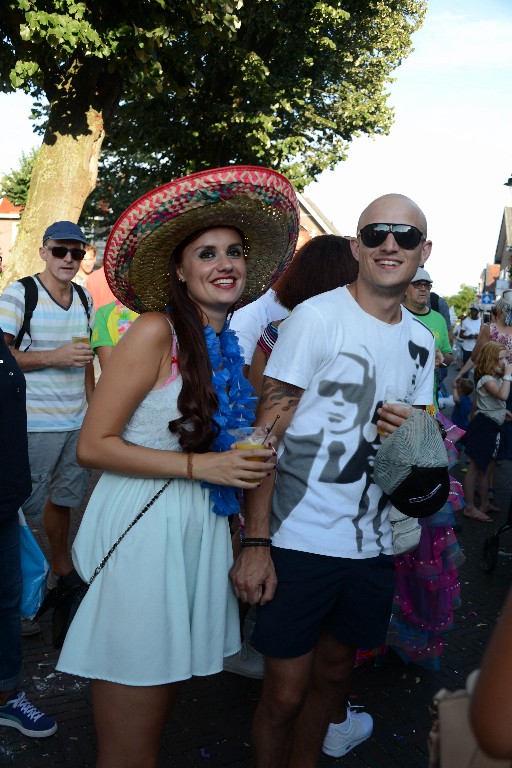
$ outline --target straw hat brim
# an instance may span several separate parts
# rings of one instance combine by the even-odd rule
[[[151,310],[162,311],[171,301],[168,267],[169,259],[175,248],[188,236],[204,228],[219,226],[235,226],[244,233],[244,249],[247,260],[247,283],[237,307],[256,298],[274,282],[292,259],[298,235],[299,207],[295,192],[290,182],[281,175],[269,169],[247,166],[231,166],[193,174],[159,187],[138,200],[120,217],[109,236],[104,255],[104,267],[107,280],[114,294],[125,306],[140,313]]]

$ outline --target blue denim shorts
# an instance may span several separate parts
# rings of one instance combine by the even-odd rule
[[[28,445],[32,487],[32,494],[22,507],[24,514],[34,522],[41,518],[45,503],[48,498],[55,504],[66,507],[79,507],[85,495],[91,471],[80,467],[76,458],[76,447],[80,430],[66,432],[28,432]]]
[[[375,647],[384,644],[390,620],[395,581],[394,556],[381,554],[377,557],[364,559],[338,558],[273,547],[271,551],[278,580],[276,591],[273,600],[264,606],[259,606],[252,642],[256,649],[264,655],[276,658],[295,658],[314,650],[322,632],[326,632],[341,643],[361,648]]]

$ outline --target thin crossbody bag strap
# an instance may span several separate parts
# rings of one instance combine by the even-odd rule
[[[152,498],[138,514],[109,550],[100,563],[96,568],[87,584],[90,586],[94,580],[103,568],[110,557],[117,548],[121,541],[126,535],[156,501],[172,482],[172,477],[164,485]]]

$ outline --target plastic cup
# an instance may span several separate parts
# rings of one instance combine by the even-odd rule
[[[385,389],[383,403],[403,405],[412,405],[413,403],[414,396],[411,392],[396,385],[388,385]],[[377,428],[378,433],[382,436],[386,436],[389,434],[384,430]]]
[[[246,450],[258,447],[263,447],[267,437],[268,437],[267,431],[262,427],[242,427],[228,430],[228,433],[235,438],[237,449]],[[251,456],[246,459],[250,461],[257,461],[261,462],[266,461],[264,457]],[[257,483],[260,480],[250,480],[249,482]]]
[[[72,343],[84,343],[90,345],[90,339],[88,335],[87,336],[83,335],[85,336],[72,336]]]
[[[404,389],[395,385],[388,385],[385,390],[384,401],[391,404],[412,404],[413,400],[413,396],[411,392],[402,390]]]

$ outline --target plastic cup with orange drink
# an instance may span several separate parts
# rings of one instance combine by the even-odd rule
[[[242,450],[247,450],[264,447],[269,432],[263,427],[241,427],[228,430],[229,434],[235,439],[237,449]],[[260,456],[251,456],[246,459],[252,461],[264,462],[267,458]],[[259,480],[251,480],[247,482],[259,482]]]
[[[90,338],[89,329],[87,326],[83,326],[79,333],[72,335],[72,343],[82,343],[90,345]]]

